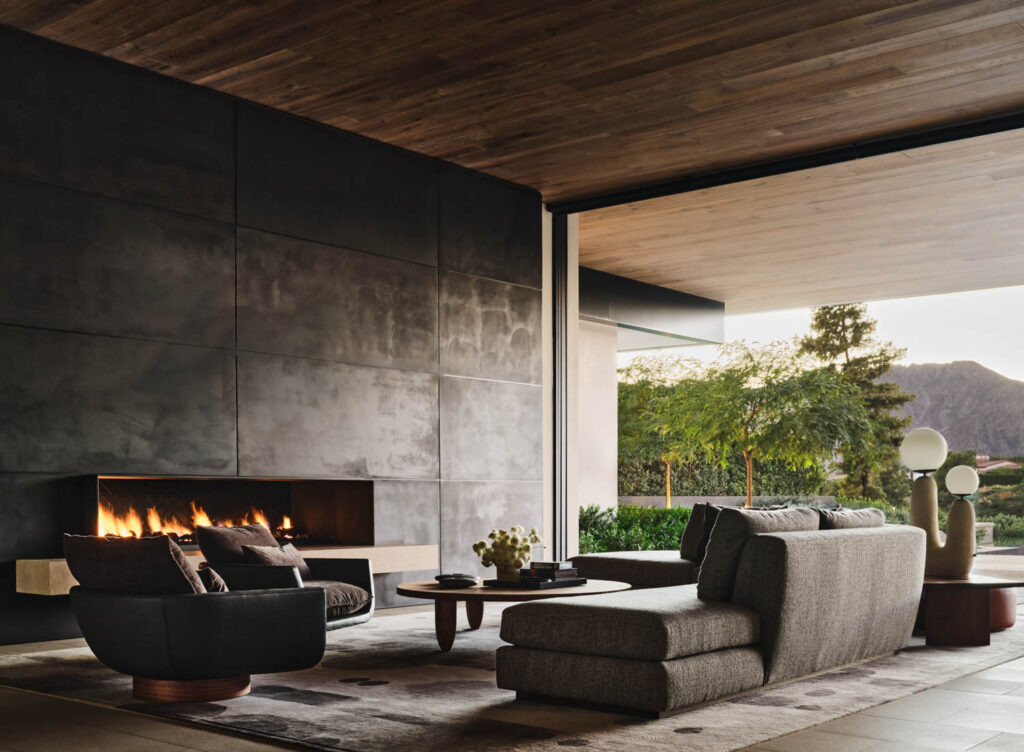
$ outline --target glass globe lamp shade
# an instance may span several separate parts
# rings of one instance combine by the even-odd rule
[[[909,432],[900,445],[900,454],[903,462],[911,471],[926,473],[935,471],[942,465],[946,458],[948,451],[947,442],[939,432],[929,428],[919,428]]]
[[[979,484],[979,480],[978,475],[974,468],[964,465],[960,465],[951,469],[946,476],[946,487],[951,494],[962,497],[972,494],[977,491]]]

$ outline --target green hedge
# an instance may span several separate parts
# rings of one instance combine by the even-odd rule
[[[581,507],[579,518],[579,539],[580,553],[594,553],[631,550],[665,550],[678,548],[682,532],[690,516],[690,508],[674,508],[642,507],[625,505],[617,508],[605,509],[595,506]]]
[[[1024,517],[1007,514],[997,514],[993,515],[979,516],[976,521],[994,523],[994,543],[998,546],[1024,545]]]
[[[1024,482],[1024,470],[1008,469],[997,469],[979,474],[980,483],[983,487],[998,486],[1015,486]]]

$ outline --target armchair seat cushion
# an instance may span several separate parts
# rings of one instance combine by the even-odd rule
[[[752,609],[734,604],[703,601],[696,596],[696,585],[678,587],[624,591],[599,595],[552,599],[510,606],[503,613],[500,638],[517,646],[551,651],[634,659],[662,661],[729,648],[756,644],[759,640],[760,616]]]
[[[681,558],[678,550],[666,550],[664,551],[628,551],[580,555],[573,558],[573,563],[579,570],[582,577],[625,582],[638,587],[668,587],[696,583],[699,566],[695,561]]]
[[[306,580],[303,587],[324,589],[326,597],[327,620],[339,619],[352,614],[360,610],[370,602],[372,596],[365,590],[355,585],[337,581],[319,580]]]

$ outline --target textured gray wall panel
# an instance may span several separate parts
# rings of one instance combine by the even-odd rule
[[[239,454],[241,475],[263,475],[349,477],[436,478],[438,471],[438,442],[437,377],[431,374],[247,353],[238,353],[239,406]]]
[[[0,432],[0,471],[127,472],[198,474],[231,474],[235,472],[235,403],[233,355],[228,351],[2,326],[0,336],[0,414],[5,417],[4,431]]]
[[[234,103],[228,98],[205,89],[40,40],[6,27],[0,29],[0,87],[0,172],[225,221],[234,221]]]
[[[444,572],[463,572],[490,577],[496,576],[494,567],[484,568],[470,547],[478,540],[484,540],[492,528],[507,528],[518,523],[528,530],[532,527],[542,528],[543,514],[543,484],[539,482],[520,483],[500,482],[465,482],[443,481],[441,485],[442,530],[441,565]],[[541,560],[546,558],[543,549],[534,553],[534,558]]]
[[[437,258],[437,167],[433,161],[343,132],[253,106],[238,105],[238,224],[357,250],[436,265]]]
[[[400,583],[432,580],[439,573],[440,569],[431,569],[378,575],[374,575],[375,599],[375,607],[383,608],[417,606],[421,607],[430,606],[431,601],[427,600],[410,598],[398,595],[395,590]],[[433,641],[433,632],[425,631],[423,635]]]
[[[439,485],[437,481],[400,481],[378,480],[373,482],[375,543],[396,543],[419,544],[439,543],[440,533]]]
[[[238,229],[238,345],[243,349],[364,364],[432,371],[437,369],[437,268],[242,228]]]
[[[157,339],[208,346],[233,347],[234,338],[234,239],[231,225],[33,182],[0,177],[0,322],[32,326]]]
[[[441,458],[442,478],[457,480],[542,480],[542,389],[537,386],[452,377],[441,378]]]
[[[440,290],[440,360],[442,373],[540,384],[542,374],[541,349],[541,291],[451,272],[442,272]]]
[[[535,191],[454,167],[444,167],[439,174],[440,228],[439,265],[444,268],[540,288],[542,283],[541,198]]]

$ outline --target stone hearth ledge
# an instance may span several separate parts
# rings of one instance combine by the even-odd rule
[[[370,560],[374,574],[380,574],[437,569],[439,565],[439,546],[435,544],[384,544],[371,546],[341,546],[315,547],[299,549],[305,558],[365,558]],[[63,558],[16,560],[16,589],[17,593],[50,596],[66,596],[72,587],[78,584]],[[185,554],[201,559],[203,555],[197,550],[189,550]]]

